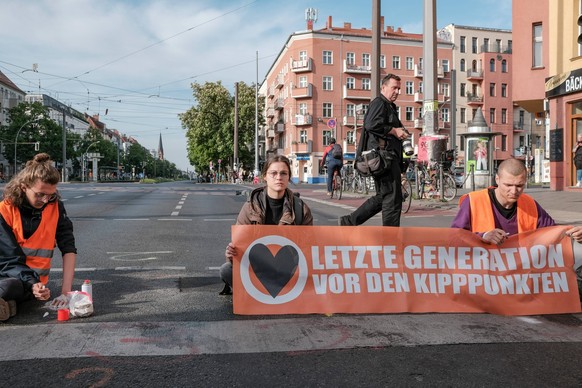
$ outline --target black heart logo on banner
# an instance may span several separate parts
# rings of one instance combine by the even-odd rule
[[[249,253],[249,258],[250,264],[257,278],[274,299],[291,279],[294,275],[297,269],[299,258],[297,250],[293,247],[288,245],[282,246],[274,257],[265,244],[258,244],[253,246]]]

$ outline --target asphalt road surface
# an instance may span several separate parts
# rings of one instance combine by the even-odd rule
[[[0,387],[48,386],[52,387],[207,386],[299,387],[378,386],[453,386],[582,387],[582,358],[579,354],[582,340],[582,316],[568,314],[547,316],[511,317],[482,314],[411,314],[272,316],[237,316],[232,313],[232,297],[217,295],[223,287],[217,274],[232,225],[245,199],[242,186],[181,183],[149,185],[126,183],[96,184],[62,184],[60,190],[73,223],[79,251],[75,287],[80,290],[83,279],[92,280],[95,315],[58,323],[55,312],[43,308],[43,303],[31,302],[21,305],[17,316],[0,325]],[[340,201],[328,201],[313,187],[298,187],[313,212],[316,225],[337,225],[337,216],[347,214],[364,199],[347,196]],[[449,227],[455,209],[413,205],[413,210],[402,219],[403,226]],[[62,273],[60,255],[54,258],[49,286],[55,296],[58,292]],[[368,224],[381,225],[378,216]]]

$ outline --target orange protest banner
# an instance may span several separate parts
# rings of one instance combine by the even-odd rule
[[[571,241],[564,233],[566,226],[555,226],[513,236],[499,246],[484,243],[479,237],[465,230],[448,228],[388,227],[353,227],[236,225],[232,227],[232,239],[239,255],[233,260],[234,314],[372,313],[433,312],[479,313],[484,312],[506,315],[532,315],[582,312],[575,273]]]

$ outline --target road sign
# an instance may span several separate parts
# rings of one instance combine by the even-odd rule
[[[327,122],[327,124],[328,128],[333,129],[336,127],[336,120],[334,119],[329,119]]]

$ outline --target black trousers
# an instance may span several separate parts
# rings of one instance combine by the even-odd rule
[[[20,279],[4,277],[0,277],[0,298],[3,298],[5,300],[14,300],[19,303],[26,300],[30,299],[32,295],[29,291],[26,291],[22,282]]]
[[[398,163],[392,163],[391,170],[383,176],[374,178],[376,189],[376,194],[371,197],[352,213],[348,217],[352,225],[361,225],[381,211],[382,213],[382,226],[400,226],[400,218],[402,206],[401,173]]]

